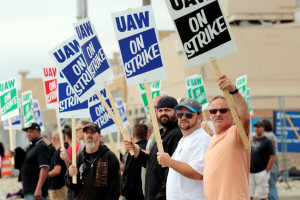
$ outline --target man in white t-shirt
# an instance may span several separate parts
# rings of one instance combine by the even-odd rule
[[[202,109],[200,103],[196,100],[187,98],[179,105],[175,106],[174,110],[177,110],[178,123],[183,135],[182,139],[180,140],[172,158],[166,153],[157,153],[158,162],[163,166],[169,167],[169,174],[168,174],[166,190],[168,200],[184,200],[188,199],[195,200],[205,200],[203,184],[203,175],[204,163],[206,152],[209,146],[210,137],[201,126],[202,114]]]

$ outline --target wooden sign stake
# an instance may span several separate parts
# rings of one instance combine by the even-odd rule
[[[124,127],[122,123],[115,115],[110,108],[104,98],[100,93],[99,91],[97,94],[97,95],[99,99],[111,117],[113,121],[114,121],[121,133],[124,139],[129,140],[130,140],[125,132]],[[132,149],[130,152],[131,155],[134,155],[134,153]],[[110,103],[113,104],[113,102]]]
[[[223,91],[224,96],[229,107],[231,113],[233,117],[237,127],[238,131],[239,134],[242,140],[243,144],[246,150],[250,148],[250,144],[246,134],[242,125],[242,123],[240,119],[239,118],[234,105],[232,98],[229,93],[229,91]],[[218,64],[216,60],[213,60],[211,61],[215,72],[217,76],[220,76],[221,74]]]
[[[8,118],[9,125],[9,129],[10,143],[10,150],[13,151],[14,151],[13,140],[13,136],[12,123],[11,118]],[[14,157],[11,157],[11,164],[14,165],[15,163]]]
[[[158,151],[161,153],[165,152],[164,151],[160,134],[159,129],[158,122],[157,124],[157,119],[153,104],[152,99],[152,95],[150,89],[149,83],[144,83],[147,99],[150,112],[150,115],[152,122],[154,130],[156,141],[158,147]]]
[[[76,119],[74,118],[72,118],[72,165],[76,167],[74,168],[77,168],[76,163]],[[72,176],[72,182],[73,184],[77,184],[77,175],[73,175],[75,176]]]

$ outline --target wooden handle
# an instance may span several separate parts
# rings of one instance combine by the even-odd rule
[[[233,117],[238,130],[238,132],[242,140],[243,144],[246,150],[250,148],[250,144],[246,134],[242,125],[242,124],[241,120],[240,120],[235,108],[232,98],[230,95],[229,91],[223,91],[224,96],[229,107],[231,113]],[[218,64],[216,60],[213,60],[211,61],[215,72],[218,78],[221,74]]]
[[[13,134],[12,123],[11,118],[8,118],[9,128],[10,145],[10,150],[13,151],[14,151],[13,138]],[[15,163],[14,157],[11,157],[11,164],[14,165]]]
[[[74,118],[72,118],[72,165],[76,167],[74,168],[78,167],[76,165],[76,156],[77,158],[76,153],[76,119]],[[77,175],[73,175],[72,178],[72,182],[73,184],[77,184]]]
[[[149,83],[144,83],[147,99],[150,113],[150,117],[153,125],[156,141],[158,147],[158,151],[161,153],[165,152],[164,151],[160,134],[159,129],[158,122],[157,124],[157,119],[153,104],[152,99],[152,95],[150,89]]]
[[[59,136],[60,140],[61,148],[63,151],[65,149],[64,145],[64,141],[62,132],[61,127],[60,118],[58,118],[58,113],[57,109],[55,109],[56,113],[57,124],[58,128]]]
[[[102,95],[101,95],[99,91],[97,94],[96,94],[103,105],[111,117],[114,122],[117,126],[121,133],[124,139],[129,140],[130,140],[125,132],[124,127],[120,122],[112,111]],[[131,155],[134,155],[134,153],[132,149],[130,152]]]

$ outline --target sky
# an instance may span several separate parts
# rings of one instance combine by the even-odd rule
[[[42,66],[52,66],[53,62],[48,52],[74,34],[73,24],[77,21],[76,17],[77,11],[76,4],[76,0],[0,0],[0,82],[15,76],[19,82],[21,77],[17,72],[26,70],[30,71],[28,78],[42,78]],[[126,10],[129,8],[137,8],[142,6],[142,0],[88,0],[88,15],[96,30],[101,44],[107,57],[111,58],[113,52],[120,52],[112,24],[111,13]],[[152,5],[156,23],[157,30],[174,30],[174,28],[164,0],[152,0]]]

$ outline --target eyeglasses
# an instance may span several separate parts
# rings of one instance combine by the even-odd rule
[[[188,112],[182,113],[184,112],[177,112],[177,117],[180,119],[185,115],[186,118],[191,119],[193,118],[194,113]]]
[[[216,114],[218,111],[222,114],[228,113],[226,112],[230,109],[228,108],[222,108],[220,109],[213,109],[209,110],[210,114]]]

